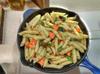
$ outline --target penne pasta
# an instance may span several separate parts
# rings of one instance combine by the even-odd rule
[[[30,34],[39,34],[39,32],[35,31],[25,30],[27,31],[20,32],[19,35]]]
[[[29,53],[28,48],[25,48],[24,53],[25,51],[25,59],[28,60],[29,60]]]
[[[44,67],[49,68],[53,68],[60,69],[64,66],[61,65],[49,64]]]
[[[45,66],[48,65],[48,59],[45,59],[45,61],[43,67],[47,67]]]
[[[53,64],[59,64],[68,60],[66,58],[62,58],[57,60],[52,61]]]
[[[54,47],[51,47],[52,51],[55,56],[56,52],[56,51]]]
[[[70,37],[66,38],[64,45],[63,44],[62,48],[65,48],[70,40]]]
[[[82,53],[84,53],[84,49],[82,48],[74,42],[70,42],[70,44],[72,44],[76,49],[77,47],[77,51],[78,50]]]
[[[55,41],[55,49],[57,52],[58,44],[58,38],[56,38]]]
[[[76,63],[77,61],[77,57],[76,50],[72,50],[72,57],[73,63]]]
[[[48,38],[47,38],[43,41],[46,43],[50,41],[52,39]]]
[[[35,53],[38,51],[39,47],[39,41],[37,41],[35,49]]]
[[[73,62],[70,61],[66,61],[60,64],[61,65],[63,66],[71,64]]]
[[[40,26],[41,30],[43,30],[44,34],[47,36],[48,36],[48,32],[46,30],[43,26]]]
[[[86,50],[86,46],[79,42],[76,42],[79,46],[85,50]]]
[[[29,26],[30,24],[33,28],[36,24],[37,26],[37,24],[41,17],[41,15],[38,15],[34,17],[29,23]]]
[[[79,51],[76,51],[78,61],[81,57]]]
[[[56,31],[52,30],[54,33],[58,38],[58,39],[62,39],[59,35],[57,31],[56,33]]]
[[[51,50],[48,46],[47,51],[48,53],[52,53],[52,48]]]
[[[23,38],[20,45],[21,47],[25,45],[26,41],[26,38],[24,36]]]
[[[72,46],[70,47],[68,47],[60,52],[60,54],[64,54],[72,50],[73,50],[74,47]]]

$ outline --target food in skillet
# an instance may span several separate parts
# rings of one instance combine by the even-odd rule
[[[88,37],[88,35],[84,34],[78,24],[79,24],[77,20],[76,22],[76,16],[72,17],[69,17],[68,14],[60,12],[54,12],[54,11],[50,13],[46,13],[42,16],[39,14],[34,17],[31,21],[26,23],[26,26],[24,30],[19,33],[20,36],[22,36],[22,41],[20,45],[22,47],[24,47],[25,55],[25,59],[31,62],[32,60],[35,65],[37,63],[44,68],[54,68],[59,69],[65,66],[66,65],[76,63],[81,57],[80,55],[82,52],[83,54],[86,49],[86,40]]]

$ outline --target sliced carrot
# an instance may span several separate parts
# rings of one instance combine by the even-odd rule
[[[33,45],[29,43],[28,48],[32,48],[33,46]]]
[[[56,23],[55,25],[54,23],[53,28],[56,32],[57,31],[59,27]]]
[[[67,52],[67,55],[70,56],[71,56],[71,51]]]
[[[26,45],[27,48],[32,48],[33,46],[33,45],[29,43],[27,44]]]
[[[25,44],[25,45],[27,48],[31,48],[36,45],[36,41],[37,42],[35,39],[33,39],[29,42],[28,40]]]
[[[33,38],[30,42],[30,44],[34,45],[32,46],[36,45],[36,42],[38,42],[34,39]]]
[[[44,65],[45,59],[46,58],[43,58],[39,60],[38,62],[42,67]]]
[[[76,28],[77,32],[80,32],[80,28]]]
[[[52,32],[51,33],[50,31],[49,36],[52,40],[55,36],[56,35]]]

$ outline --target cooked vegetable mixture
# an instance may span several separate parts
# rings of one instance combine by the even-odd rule
[[[81,57],[80,55],[82,52],[83,54],[86,49],[86,40],[88,37],[88,35],[84,34],[79,26],[78,20],[77,22],[76,20],[76,16],[72,17],[69,17],[68,14],[60,12],[54,12],[54,11],[50,13],[46,13],[42,16],[39,14],[34,17],[31,21],[26,23],[26,26],[24,30],[19,33],[20,36],[22,36],[22,41],[20,45],[22,47],[24,47],[25,55],[25,59],[31,62],[32,60],[35,65],[37,63],[44,68],[53,68],[60,69],[66,65],[76,63]]]

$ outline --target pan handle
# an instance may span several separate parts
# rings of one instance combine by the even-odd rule
[[[82,62],[80,65],[82,67],[84,67],[88,69],[94,74],[100,74],[100,69],[94,65],[89,61],[88,57],[86,57]]]
[[[24,11],[23,16],[24,20],[34,12],[38,10],[39,9],[28,9]]]

